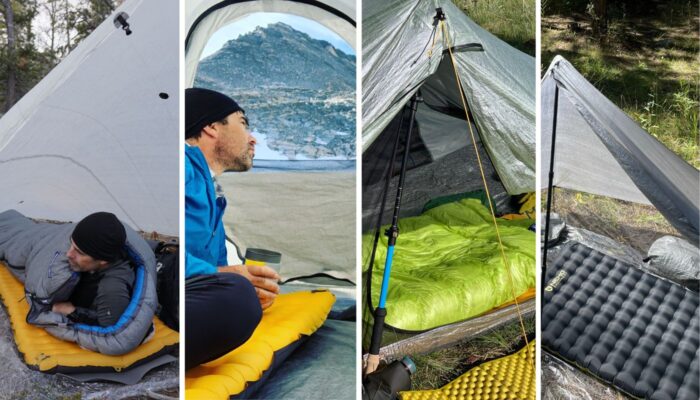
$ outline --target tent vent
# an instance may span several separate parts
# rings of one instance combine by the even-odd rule
[[[115,27],[124,30],[127,36],[132,34],[132,32],[130,28],[130,24],[126,21],[129,17],[129,15],[128,14],[124,12],[120,12],[113,20],[114,24]]]
[[[450,50],[453,53],[467,52],[472,51],[484,51],[484,50],[483,46],[479,43],[469,43],[467,44],[457,45],[452,47],[448,49],[443,50],[443,54],[449,54]]]

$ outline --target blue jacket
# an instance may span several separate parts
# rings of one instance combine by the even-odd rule
[[[212,274],[217,272],[217,266],[227,266],[227,253],[225,244],[226,238],[222,219],[226,205],[226,200],[222,197],[217,198],[216,192],[209,168],[205,158],[200,149],[194,146],[186,146],[185,157],[185,235],[186,243],[185,266],[185,274],[186,278],[204,274]]]

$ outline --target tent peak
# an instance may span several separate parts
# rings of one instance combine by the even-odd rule
[[[554,70],[559,68],[560,64],[561,63],[565,63],[570,65],[572,64],[561,55],[557,54],[550,63],[550,64],[543,78],[543,79],[550,75],[552,75]]]

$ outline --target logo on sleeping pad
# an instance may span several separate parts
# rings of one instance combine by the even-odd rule
[[[564,271],[559,271],[556,275],[548,284],[544,289],[547,292],[551,292],[569,275]]]

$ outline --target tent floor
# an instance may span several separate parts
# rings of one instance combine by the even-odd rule
[[[293,354],[283,363],[260,390],[256,392],[255,397],[273,400],[280,399],[301,400],[313,398],[320,398],[344,400],[355,400],[356,382],[356,368],[355,339],[356,323],[347,321],[327,320],[323,326],[319,329]]]

